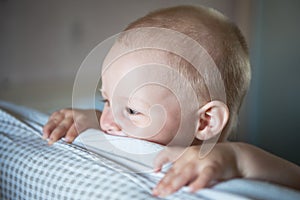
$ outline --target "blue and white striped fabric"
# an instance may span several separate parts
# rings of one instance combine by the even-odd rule
[[[63,141],[58,142],[50,147],[41,138],[41,132],[42,126],[46,121],[48,116],[33,110],[3,102],[0,103],[0,199],[8,200],[25,199],[81,199],[113,199],[117,200],[124,199],[158,199],[151,195],[151,190],[155,186],[156,182],[146,176],[134,173],[121,173],[123,166],[105,158],[87,151],[87,150],[76,145],[64,143]],[[214,188],[202,190],[195,194],[190,193],[182,190],[168,197],[167,199],[273,199],[300,199],[300,193],[296,191],[262,182],[238,179],[217,184]]]

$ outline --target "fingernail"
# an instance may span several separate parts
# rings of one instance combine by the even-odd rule
[[[164,188],[162,187],[158,190],[157,195],[157,196],[161,197],[165,197],[169,195],[170,193],[171,195],[171,191],[172,192],[170,188],[166,187],[168,188]]]
[[[189,186],[188,188],[188,192],[193,193],[196,191],[194,187],[193,186]]]
[[[48,146],[51,146],[54,142],[52,138],[49,138],[48,142]]]
[[[158,196],[159,194],[159,190],[158,192],[157,188],[154,188],[152,191],[152,195],[154,196]]]
[[[43,134],[42,137],[42,139],[46,140],[47,139],[47,135],[45,134]]]
[[[161,168],[155,168],[154,171],[156,173],[160,172],[161,170]]]
[[[161,196],[161,193],[163,190],[164,189],[162,185],[158,184],[153,190],[154,197],[155,196]]]
[[[170,192],[166,189],[164,190],[162,190],[159,195],[159,197],[166,197],[169,193]]]

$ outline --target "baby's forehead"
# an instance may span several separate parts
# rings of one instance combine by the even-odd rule
[[[142,65],[151,64],[171,65],[170,64],[170,53],[166,51],[158,49],[150,48],[137,48],[134,50],[126,51],[119,47],[121,45],[114,45],[114,46],[110,51],[106,57],[103,63],[102,70],[105,70],[109,68],[115,68],[134,67]]]
[[[106,83],[107,82],[120,81],[122,78],[128,85],[130,81],[143,82],[143,80],[155,83],[163,83],[167,84],[166,80],[172,76],[172,74],[176,74],[172,68],[171,63],[166,53],[158,50],[142,49],[144,50],[138,50],[124,54],[111,60],[110,62],[106,62],[103,67],[102,73],[102,77]]]
[[[105,86],[109,87],[113,87],[117,85],[123,85],[127,87],[139,87],[144,89],[140,91],[145,91],[146,94],[148,90],[153,92],[151,93],[164,94],[162,90],[158,90],[159,86],[164,86],[165,89],[170,91],[169,87],[170,88],[174,88],[175,83],[171,79],[175,77],[179,73],[172,67],[172,63],[170,60],[169,53],[161,50],[155,49],[141,49],[119,55],[115,51],[111,51],[108,56],[109,57],[104,64],[102,74],[102,81]],[[148,87],[144,87],[145,84]]]

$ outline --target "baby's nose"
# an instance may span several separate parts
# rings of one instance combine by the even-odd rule
[[[105,108],[107,109],[104,109],[102,114],[101,117],[100,123],[102,130],[110,134],[114,134],[114,132],[120,132],[121,130],[120,126],[115,122],[112,112],[110,108]]]

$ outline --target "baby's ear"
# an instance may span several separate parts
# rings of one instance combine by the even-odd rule
[[[220,133],[221,133],[228,121],[229,117],[229,111],[227,105],[220,101],[212,101],[210,102],[209,102],[199,109],[198,114],[198,125],[196,131],[196,138],[200,140],[207,140],[212,138]]]

